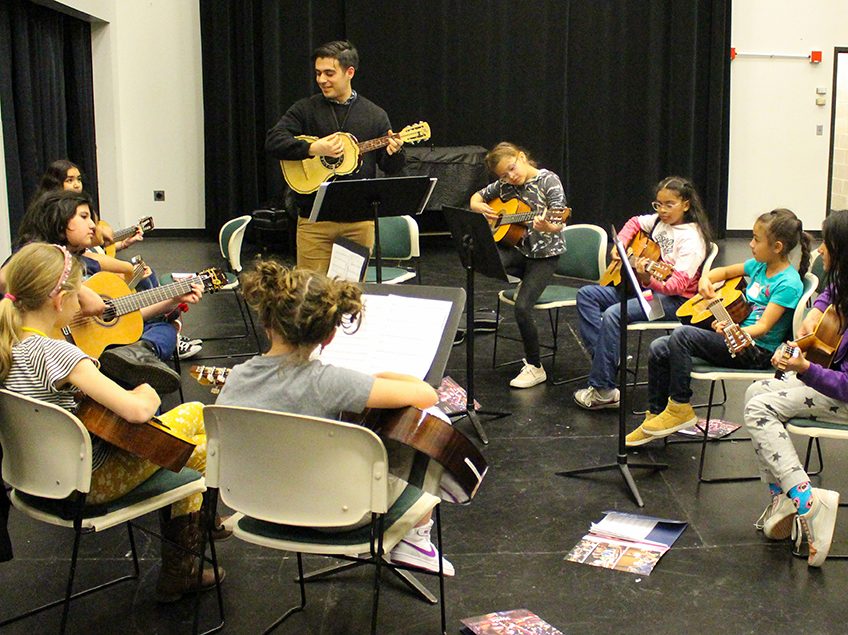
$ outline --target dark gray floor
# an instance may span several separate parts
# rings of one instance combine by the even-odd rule
[[[808,570],[805,561],[791,557],[787,543],[770,543],[751,527],[768,500],[764,486],[758,483],[697,484],[697,449],[694,445],[646,446],[635,457],[668,462],[668,470],[656,473],[634,471],[646,514],[689,521],[689,527],[649,577],[572,564],[563,558],[604,510],[638,511],[616,471],[579,479],[556,477],[558,470],[615,461],[617,417],[613,410],[587,414],[572,402],[573,386],[541,386],[519,392],[507,386],[517,367],[491,368],[492,335],[477,339],[476,393],[484,407],[510,410],[513,416],[484,424],[491,442],[484,450],[491,469],[471,506],[443,506],[445,553],[456,566],[457,576],[446,583],[448,632],[458,633],[461,617],[525,606],[570,635],[593,633],[845,633],[848,562],[831,561],[821,570]],[[297,600],[293,558],[232,540],[219,546],[219,555],[229,574],[224,585],[228,633],[256,633]],[[143,581],[119,586],[71,607],[72,632],[183,633],[190,631],[190,602],[162,609],[153,602],[152,589],[158,569],[156,544],[141,538]],[[11,524],[17,558],[0,566],[0,617],[60,594],[67,569],[68,533],[26,520],[14,512]],[[367,572],[356,572],[308,587],[308,608],[281,627],[278,633],[317,634],[366,633],[370,614],[370,587]],[[387,577],[379,615],[381,634],[438,633],[438,609],[418,601]],[[157,238],[153,233],[138,249],[158,271],[195,270],[221,261],[214,244]],[[125,534],[118,530],[84,539],[79,584],[102,578],[127,565]],[[193,336],[206,337],[237,329],[239,322],[231,296],[210,296],[186,315],[186,330]],[[445,237],[422,238],[424,283],[459,286],[464,280],[457,258]],[[576,377],[587,369],[589,363],[568,326],[577,326],[572,313],[563,317],[556,374]],[[724,473],[754,473],[751,445],[742,442],[710,447],[710,468]],[[825,446],[827,468],[819,484],[846,492],[844,448],[832,442]],[[8,633],[52,633],[58,625],[57,611],[8,628]],[[744,386],[730,386],[730,403],[716,414],[739,423]],[[499,283],[480,279],[476,296],[477,308],[493,308]],[[718,262],[738,262],[749,256],[744,240],[725,243]],[[450,375],[464,383],[465,348],[457,345],[447,367]],[[186,398],[212,402],[210,394],[187,377],[187,363],[183,370]],[[203,354],[238,352],[248,344],[208,342]],[[845,525],[838,527],[834,551],[848,551]],[[644,406],[644,388],[633,393],[633,406]],[[504,355],[521,356],[516,344],[505,344]],[[215,606],[211,595],[202,599],[210,614]],[[473,437],[472,427],[463,420],[457,426]],[[309,557],[307,567],[318,567],[322,560]],[[705,386],[697,386],[696,398],[705,397]],[[206,363],[231,364],[232,360],[218,359]]]

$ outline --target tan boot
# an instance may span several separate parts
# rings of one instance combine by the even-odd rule
[[[162,545],[162,563],[156,590],[156,600],[161,603],[169,603],[178,601],[187,593],[206,590],[215,586],[214,569],[210,566],[204,568],[199,586],[197,583],[198,561],[196,557],[163,540]],[[160,514],[160,521],[163,537],[185,548],[199,552],[201,540],[200,515],[197,511],[190,514],[166,520]],[[224,569],[218,566],[219,578],[223,581],[225,574]]]
[[[697,416],[690,403],[685,403],[681,404],[669,399],[667,407],[657,416],[643,422],[641,429],[648,435],[655,437],[662,437],[670,435],[679,430],[695,425],[697,422]]]

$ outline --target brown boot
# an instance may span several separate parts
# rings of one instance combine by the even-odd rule
[[[156,590],[156,600],[161,603],[170,603],[180,600],[184,594],[214,588],[215,580],[214,569],[210,566],[204,568],[199,587],[197,583],[198,561],[194,555],[187,553],[167,542],[162,541],[162,563]],[[196,551],[200,551],[201,531],[199,523],[200,514],[195,512],[167,520],[160,515],[160,522],[163,536],[181,546]],[[224,569],[218,566],[219,578],[223,581],[225,574]]]

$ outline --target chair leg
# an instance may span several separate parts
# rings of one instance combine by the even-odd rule
[[[202,635],[209,635],[222,629],[225,621],[222,595],[217,556],[212,532],[217,508],[217,489],[210,488],[203,494],[204,500],[201,509],[201,541],[199,549],[199,563],[197,579],[197,587],[200,588],[205,562],[210,561],[212,565],[215,578],[215,587],[219,611],[219,623],[203,632]],[[192,635],[197,635],[199,626],[200,593],[196,592],[195,598]],[[209,558],[206,557],[206,547],[208,543],[210,554]]]
[[[371,635],[377,635],[377,620],[379,600],[381,576],[381,566],[383,557],[383,542],[384,520],[382,513],[379,517],[377,527],[378,534],[377,539],[378,540],[376,554],[374,554],[375,566],[371,628]]]
[[[708,442],[745,441],[751,441],[750,437],[741,439],[709,439],[709,426],[711,419],[711,414],[715,389],[715,381],[711,381],[707,413],[703,429],[703,433],[701,441],[701,450],[698,474],[698,482],[712,483],[739,482],[753,480],[759,480],[759,475],[732,477],[704,477],[704,468]]]
[[[442,539],[440,511],[440,506],[437,505],[435,511],[435,519],[437,543],[437,548],[440,556],[439,561],[439,597],[440,605],[441,631],[443,635],[446,635],[446,611],[444,595],[444,565],[443,561],[444,557]]]
[[[823,470],[824,466],[823,463],[823,456],[820,443],[820,439],[817,437],[809,437],[807,447],[804,463],[804,469],[808,476],[814,476],[820,474]],[[818,458],[818,469],[811,473],[809,470],[810,459],[812,459],[811,452],[814,441],[816,447]]]
[[[500,317],[500,311],[501,305],[500,296],[498,296],[496,308],[495,330],[494,335],[494,339],[492,361],[492,369],[497,367],[496,359],[497,361],[497,348],[499,335]],[[468,337],[468,334],[465,335]]]
[[[300,591],[301,601],[300,605],[291,608],[263,631],[263,635],[266,635],[274,630],[293,614],[304,610],[306,605],[306,599],[305,584],[303,570],[302,554],[299,551],[296,555],[297,559],[298,576]]]

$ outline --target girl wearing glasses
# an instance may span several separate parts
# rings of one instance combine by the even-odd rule
[[[673,271],[670,277],[664,281],[657,280],[646,272],[646,259],[637,260],[635,271],[642,287],[652,290],[662,304],[666,316],[672,316],[683,302],[697,293],[701,270],[711,239],[709,222],[698,194],[690,180],[677,176],[669,176],[660,181],[655,188],[653,206],[655,213],[631,217],[617,236],[627,246],[640,230],[660,246],[662,262],[672,265]],[[590,285],[580,289],[577,295],[580,334],[584,344],[592,357],[592,365],[588,380],[588,386],[575,392],[574,397],[577,404],[586,409],[619,408],[619,391],[616,386],[619,355],[620,300],[617,288],[610,286]],[[646,319],[638,299],[634,298],[627,303],[627,322],[642,321]],[[613,246],[612,259],[618,259],[618,253]]]
[[[515,316],[524,346],[525,357],[522,369],[510,382],[512,388],[528,388],[546,381],[546,372],[541,362],[538,332],[533,315],[533,307],[554,275],[560,254],[565,253],[566,247],[562,233],[564,223],[548,221],[543,214],[547,210],[563,210],[566,205],[564,190],[559,177],[551,171],[538,168],[526,151],[511,143],[503,142],[496,145],[485,157],[486,168],[499,179],[472,195],[470,209],[483,213],[491,222],[499,219],[499,213],[488,204],[497,199],[505,202],[516,198],[525,203],[538,215],[529,222],[525,236],[513,247],[498,249],[507,274],[522,278],[515,299]]]

